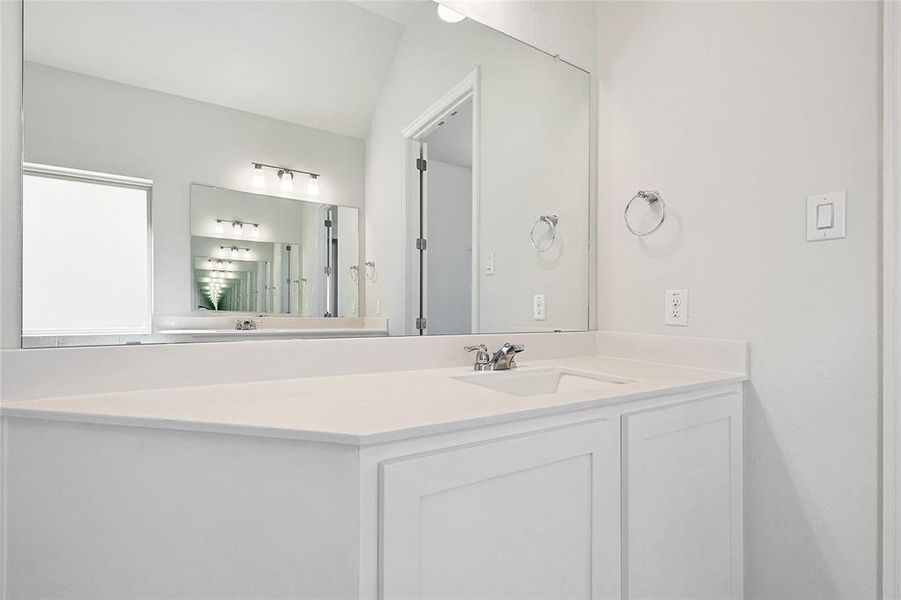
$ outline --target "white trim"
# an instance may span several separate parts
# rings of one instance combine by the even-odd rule
[[[898,458],[899,422],[899,371],[895,358],[901,355],[898,346],[901,341],[900,320],[895,317],[901,314],[901,294],[897,288],[901,278],[901,260],[896,259],[896,240],[901,240],[901,207],[896,205],[901,199],[899,188],[901,177],[898,168],[898,161],[901,156],[901,137],[899,112],[901,105],[901,7],[897,2],[887,1],[883,5],[883,165],[882,322],[882,433],[881,580],[881,598],[897,598],[899,593],[899,552],[898,548],[899,470],[901,463]]]
[[[25,329],[23,320],[21,338],[114,335],[152,335],[154,296],[154,255],[152,198],[153,194],[153,181],[148,179],[89,171],[65,167],[33,163],[22,162],[22,179],[27,176],[52,178],[142,190],[145,192],[146,206],[147,246],[148,312],[146,326],[141,328],[101,328],[73,330],[55,330]],[[24,206],[24,192],[22,200]]]
[[[57,166],[25,162],[22,167],[25,175],[52,176],[68,179],[103,183],[108,184],[131,186],[146,188],[152,188],[153,181],[149,179],[110,174]]]
[[[415,170],[411,167],[418,142],[434,130],[443,119],[471,98],[473,107],[472,224],[472,276],[471,333],[479,333],[480,261],[480,196],[481,192],[480,177],[480,132],[481,128],[480,107],[480,66],[476,68],[402,130],[402,217],[401,256],[404,286],[401,302],[403,325],[402,332],[406,335],[415,333],[408,309],[411,290],[418,284],[418,277],[413,277],[407,236],[412,206],[412,194],[418,187],[414,179]]]

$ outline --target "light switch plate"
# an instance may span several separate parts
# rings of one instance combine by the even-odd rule
[[[845,220],[846,216],[846,192],[842,191],[807,196],[807,241],[816,241],[845,238],[846,234]]]

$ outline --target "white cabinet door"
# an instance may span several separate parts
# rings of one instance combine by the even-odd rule
[[[632,600],[672,598],[711,599],[742,598],[742,465],[741,394],[736,392],[669,408],[630,415],[623,418],[624,488],[624,595]]]
[[[620,513],[619,422],[604,420],[382,463],[381,468],[381,596],[386,599],[409,598],[437,599],[548,598],[561,599],[618,598],[621,580],[619,556],[621,540]]]

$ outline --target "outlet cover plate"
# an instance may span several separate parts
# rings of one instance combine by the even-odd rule
[[[680,290],[666,290],[665,295],[665,305],[664,324],[668,326],[680,326],[684,327],[688,325],[688,289],[682,289]]]

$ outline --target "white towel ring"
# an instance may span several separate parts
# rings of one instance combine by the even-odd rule
[[[666,216],[666,206],[658,191],[652,190],[646,191],[639,191],[627,204],[624,210],[623,216],[625,224],[629,231],[633,234],[640,237],[649,235],[659,229],[664,223]],[[634,229],[629,221],[628,215],[632,204],[638,199],[644,200],[650,205],[659,202],[661,207],[661,212],[659,220],[650,228],[643,231]]]
[[[541,215],[533,224],[530,231],[530,243],[535,250],[542,253],[547,251],[552,247],[555,242],[557,225],[559,220],[557,215]],[[545,244],[540,244],[535,241],[535,227],[543,222],[546,223],[550,230],[550,240]]]

